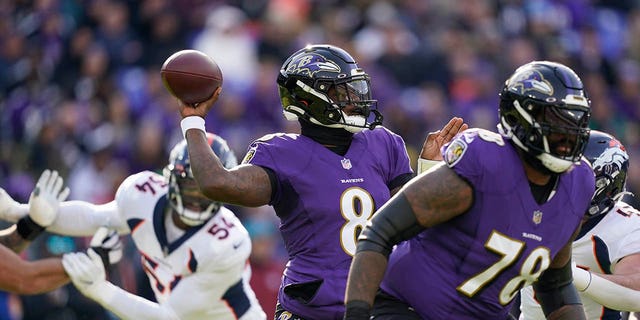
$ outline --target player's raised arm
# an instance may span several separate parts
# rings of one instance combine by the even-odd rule
[[[213,200],[244,206],[258,206],[268,204],[271,196],[271,183],[266,170],[261,167],[253,165],[242,165],[230,170],[225,169],[221,162],[212,150],[208,142],[204,125],[204,118],[216,101],[221,91],[220,87],[210,99],[199,104],[195,107],[184,104],[180,105],[180,111],[183,118],[181,125],[187,141],[190,159],[193,173],[203,193],[208,197]]]

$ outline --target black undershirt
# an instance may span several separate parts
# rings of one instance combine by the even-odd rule
[[[536,202],[540,205],[547,201],[551,193],[555,188],[558,177],[557,175],[553,175],[547,184],[543,185],[538,185],[533,183],[529,181],[530,188],[533,196]]]
[[[301,125],[301,131],[302,135],[306,136],[323,145],[336,154],[343,156],[347,153],[353,138],[353,133],[350,132],[342,128],[331,128],[313,124],[306,121],[298,121]]]

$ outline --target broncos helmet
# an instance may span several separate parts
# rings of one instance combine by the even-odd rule
[[[205,197],[200,191],[191,169],[186,139],[180,142],[174,146],[170,153],[168,165],[164,168],[163,173],[168,182],[169,187],[168,194],[168,198],[170,205],[175,211],[183,222],[190,226],[198,226],[208,221],[219,209],[222,203],[213,201]],[[207,138],[210,146],[225,168],[229,169],[235,167],[238,163],[237,158],[228,146],[226,141],[221,137],[207,132]]]
[[[500,122],[497,128],[502,135],[512,140],[515,145],[524,151],[530,163],[539,168],[554,173],[564,172],[581,159],[589,137],[590,102],[587,97],[581,79],[568,67],[558,63],[546,61],[533,61],[518,68],[505,83],[500,95],[500,105],[499,110]]]
[[[629,164],[629,157],[624,146],[619,141],[609,134],[592,129],[584,155],[591,164],[596,176],[596,190],[587,213],[588,218],[595,217],[602,214],[606,214],[614,205],[626,192],[626,181]]]
[[[277,81],[284,114],[287,120],[294,120],[301,119],[317,125],[333,128],[343,128],[350,132],[355,133],[367,128],[371,129],[381,124],[383,118],[376,108],[378,102],[372,99],[369,75],[359,68],[352,56],[344,50],[335,46],[324,44],[318,45],[309,45],[291,55],[284,63],[280,71]],[[355,112],[344,112],[345,106],[355,106]],[[375,118],[370,124],[368,120],[371,113],[375,114]]]

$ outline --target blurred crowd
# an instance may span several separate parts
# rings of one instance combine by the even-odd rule
[[[552,0],[351,0],[240,0],[236,1],[178,0],[0,0],[0,186],[18,201],[26,202],[38,176],[46,168],[59,170],[71,189],[70,198],[104,204],[113,198],[115,189],[127,175],[144,170],[160,171],[166,164],[170,148],[181,139],[176,101],[165,91],[158,73],[162,64],[175,50],[198,49],[215,59],[224,73],[223,94],[207,120],[207,129],[225,138],[240,159],[251,141],[271,132],[298,132],[297,122],[287,122],[282,115],[275,79],[282,62],[290,54],[308,43],[329,43],[348,49],[372,77],[373,93],[385,118],[384,125],[404,137],[414,163],[426,134],[441,127],[451,116],[462,116],[471,126],[496,130],[498,94],[505,78],[518,66],[529,61],[545,59],[561,62],[575,69],[586,84],[593,111],[591,127],[611,133],[620,139],[632,157],[627,189],[640,194],[640,1]],[[253,284],[266,312],[273,312],[280,274],[285,258],[272,209],[262,208],[234,208],[253,236]],[[110,315],[80,296],[70,285],[47,295],[27,297],[0,295],[0,319],[110,319]],[[122,287],[152,299],[134,249],[130,248],[126,259],[112,272]],[[50,235],[38,240],[24,257],[30,259],[54,255],[86,246],[87,240]],[[638,199],[630,196],[627,200],[637,206]]]

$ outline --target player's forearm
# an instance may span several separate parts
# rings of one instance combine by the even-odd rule
[[[69,279],[62,266],[60,259],[55,258],[51,258],[30,262],[22,260],[17,256],[4,254],[3,259],[2,268],[3,272],[0,276],[0,289],[22,295],[29,295],[38,294],[53,290],[67,283]]]
[[[120,219],[115,201],[102,205],[96,205],[83,201],[67,201],[60,204],[59,212],[57,218],[51,226],[47,227],[47,231],[54,233],[73,236],[92,236],[99,227],[106,226],[118,230],[119,233],[128,233],[128,227]]]
[[[356,301],[363,301],[372,306],[374,301],[375,296],[385,272],[387,264],[387,259],[383,254],[372,251],[363,251],[357,253],[354,257],[350,270],[348,280],[345,298],[345,302]]]
[[[258,166],[250,165],[239,166],[232,170],[226,170],[209,145],[204,134],[198,130],[189,130],[187,133],[189,156],[193,174],[202,192],[209,198],[213,200],[238,205],[253,207],[269,204],[271,193],[271,184],[268,176],[264,169]]]
[[[56,258],[48,258],[35,261],[29,263],[32,269],[31,274],[28,278],[28,283],[22,291],[22,294],[39,294],[53,290],[69,282],[69,278],[64,270],[60,259]]]
[[[595,273],[591,273],[588,271],[574,267],[573,272],[575,285],[580,293],[587,296],[598,303],[611,309],[625,311],[637,312],[640,311],[640,291],[629,288],[606,279],[604,276],[611,276]],[[618,276],[614,278],[619,278],[622,276]],[[637,275],[632,275],[631,278]]]
[[[593,273],[602,278],[632,290],[640,290],[640,274],[609,274]]]
[[[159,319],[168,320],[179,320],[179,317],[168,307],[148,300],[128,292],[123,289],[116,286],[109,282],[103,282],[94,292],[90,297],[105,308],[112,312],[122,320],[155,320]]]
[[[29,245],[30,241],[24,238],[18,233],[17,229],[17,225],[14,224],[8,228],[0,231],[0,244],[8,248],[14,252],[19,253],[25,249]]]

